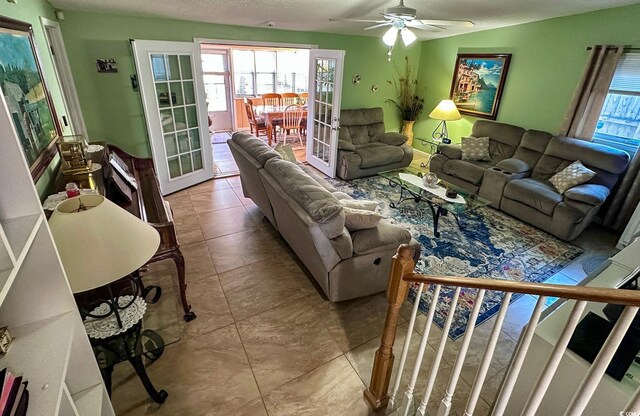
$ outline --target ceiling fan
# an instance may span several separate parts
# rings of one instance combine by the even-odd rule
[[[438,31],[445,30],[447,26],[468,27],[473,27],[474,23],[470,21],[456,20],[437,20],[416,18],[416,9],[404,6],[404,0],[400,0],[398,6],[386,8],[382,14],[384,20],[355,19],[345,18],[333,18],[328,21],[340,21],[370,23],[375,23],[363,30],[369,30],[387,26],[391,26],[383,37],[383,42],[391,47],[395,44],[399,32],[406,47],[417,39],[416,35],[408,28],[429,31]]]

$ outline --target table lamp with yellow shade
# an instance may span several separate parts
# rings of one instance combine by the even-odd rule
[[[461,116],[455,104],[452,100],[442,100],[437,106],[429,115],[430,118],[441,121],[433,132],[432,137],[435,141],[445,143],[451,143],[451,141],[448,137],[448,133],[446,125],[447,121],[461,120]]]
[[[110,299],[102,300],[109,305],[110,313],[115,314],[117,322],[121,325],[119,310],[125,309],[130,305],[121,305],[118,301],[118,296],[112,293],[110,284],[134,273],[151,259],[159,247],[160,237],[157,231],[151,226],[100,195],[83,195],[65,200],[57,206],[50,219],[49,224],[72,291],[77,294],[105,286],[109,289]]]

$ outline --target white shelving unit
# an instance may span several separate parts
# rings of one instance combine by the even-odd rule
[[[7,326],[14,339],[7,355],[0,359],[0,369],[6,367],[16,375],[22,375],[28,382],[30,397],[28,414],[40,416],[115,416],[61,263],[9,114],[4,98],[0,93],[0,326]]]

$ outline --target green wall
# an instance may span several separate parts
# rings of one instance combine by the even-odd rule
[[[27,1],[20,1],[16,4],[11,4],[4,1],[0,2],[0,15],[14,19],[30,23],[32,25],[36,44],[39,53],[40,61],[45,78],[46,83],[53,100],[56,111],[59,118],[64,115],[63,108],[62,93],[56,79],[51,58],[47,50],[44,32],[40,20],[40,16],[54,20],[55,18],[54,10],[46,0],[29,0]],[[49,193],[51,184],[55,176],[60,159],[56,156],[46,171],[36,184],[36,187],[40,197],[44,199]]]
[[[423,42],[420,65],[420,75],[427,92],[424,112],[415,126],[416,136],[430,136],[438,122],[427,117],[440,100],[448,98],[457,53],[511,53],[512,57],[500,106],[497,121],[515,124],[523,127],[548,131],[554,133],[558,131],[585,65],[588,55],[587,46],[595,44],[616,44],[640,46],[640,4],[554,19]],[[463,120],[447,123],[452,140],[459,140],[460,136],[469,134],[474,117],[463,116]],[[414,147],[422,148],[418,141]]]
[[[132,153],[145,156],[150,153],[140,96],[131,87],[129,77],[136,71],[128,39],[165,40],[191,42],[194,38],[227,39],[251,41],[313,44],[325,49],[341,49],[346,51],[342,103],[342,108],[385,106],[385,118],[388,129],[399,129],[400,121],[391,108],[383,102],[393,94],[387,82],[394,73],[394,63],[400,66],[405,55],[417,66],[421,48],[417,42],[408,48],[397,47],[392,62],[387,62],[386,49],[379,38],[307,32],[295,32],[270,29],[210,24],[157,18],[65,11],[65,19],[61,24],[68,53],[89,135],[92,140],[105,140],[120,146]],[[95,63],[97,58],[116,58],[119,72],[114,74],[97,73]],[[359,85],[352,85],[351,80],[356,73],[363,77]],[[374,83],[380,88],[375,94],[369,90]]]

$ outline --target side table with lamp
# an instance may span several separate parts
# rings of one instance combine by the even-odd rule
[[[432,111],[429,115],[430,118],[441,121],[433,132],[431,138],[424,139],[420,139],[422,146],[430,146],[431,155],[427,164],[429,164],[434,154],[438,151],[438,146],[442,143],[450,145],[451,141],[448,136],[448,132],[446,122],[460,120],[461,116],[455,104],[452,100],[442,100]]]
[[[82,195],[64,201],[57,206],[50,219],[49,224],[72,290],[79,297],[86,293],[100,289],[103,295],[98,299],[92,296],[92,306],[98,305],[88,312],[80,307],[92,345],[109,391],[111,384],[111,370],[116,363],[127,360],[131,363],[152,399],[162,404],[168,393],[155,390],[146,373],[141,356],[148,352],[142,344],[142,334],[141,321],[146,309],[146,302],[140,295],[149,292],[143,290],[139,281],[134,274],[154,256],[160,243],[160,236],[154,228],[100,195]],[[162,340],[152,335],[155,350],[162,348]]]

